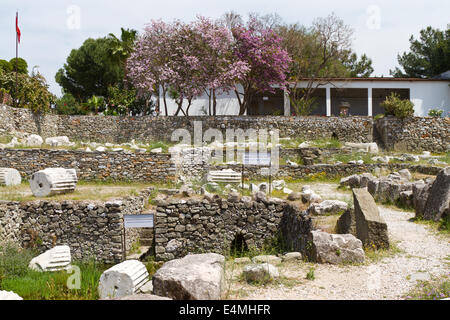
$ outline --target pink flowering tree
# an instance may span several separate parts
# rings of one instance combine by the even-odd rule
[[[135,87],[139,95],[150,94],[159,94],[160,88],[162,89],[162,93],[166,115],[168,115],[167,105],[165,97],[169,87],[169,79],[167,75],[171,73],[167,70],[171,52],[172,37],[174,26],[166,23],[160,20],[154,20],[146,26],[143,33],[136,42],[135,48],[128,60],[127,65],[129,73],[128,76]]]
[[[232,32],[235,39],[235,43],[234,54],[238,60],[245,62],[249,66],[250,70],[239,82],[242,86],[242,90],[236,88],[235,92],[240,105],[240,115],[243,115],[248,108],[251,100],[255,94],[274,91],[273,85],[277,85],[284,89],[287,83],[287,75],[291,60],[287,51],[282,46],[282,39],[272,30],[262,27],[255,18],[250,18],[246,27],[239,25],[233,28]]]
[[[233,48],[234,40],[229,30],[224,26],[207,18],[199,16],[196,21],[192,24],[192,29],[197,36],[196,41],[193,45],[195,46],[195,51],[199,58],[202,78],[200,82],[203,86],[203,90],[209,98],[209,114],[216,115],[217,107],[216,95],[234,90],[236,82],[239,82],[250,70],[247,63],[237,58],[233,53]]]

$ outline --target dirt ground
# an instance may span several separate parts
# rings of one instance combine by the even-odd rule
[[[414,213],[385,207],[379,205],[380,213],[387,223],[390,240],[396,250],[384,258],[371,260],[366,258],[366,262],[361,265],[352,265],[338,266],[326,264],[314,264],[301,261],[295,262],[283,263],[277,266],[280,272],[280,280],[274,282],[265,286],[259,285],[250,285],[239,279],[244,266],[235,264],[231,262],[227,263],[226,277],[228,281],[227,294],[227,299],[296,300],[320,299],[334,300],[338,299],[357,300],[402,299],[406,293],[416,285],[418,280],[428,280],[433,276],[449,274],[450,270],[450,246],[449,237],[435,232],[428,226],[415,223],[409,220],[414,217]],[[336,186],[324,184],[315,184],[310,186],[317,192],[330,195],[326,198],[332,198],[346,200],[352,194],[337,191]],[[315,280],[306,280],[306,274],[314,267]]]

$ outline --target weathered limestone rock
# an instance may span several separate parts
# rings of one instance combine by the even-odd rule
[[[364,174],[360,175],[360,188],[363,188],[368,187],[369,182],[374,180],[377,178],[370,173],[362,173]]]
[[[58,137],[53,137],[47,138],[44,143],[53,147],[67,146],[71,146],[75,144],[73,142],[72,144],[67,136],[62,136]]]
[[[412,179],[412,175],[408,169],[403,169],[398,172],[402,178],[406,181],[410,181]]]
[[[21,177],[20,173],[16,169],[10,168],[0,168],[0,185],[12,186],[21,184]]]
[[[70,248],[67,246],[57,246],[32,259],[29,264],[29,268],[33,270],[43,272],[47,272],[65,270],[69,268],[71,261],[71,257]]]
[[[53,195],[73,192],[75,190],[77,182],[77,175],[75,169],[53,168],[49,168],[44,170],[39,171],[33,174],[30,180],[30,186],[34,196],[39,197],[44,197]]]
[[[153,149],[149,152],[156,153],[162,153],[163,151],[163,149],[161,148],[157,148]]]
[[[24,299],[15,293],[10,291],[1,291],[0,289],[0,301],[9,300],[9,301],[16,300],[22,300]]]
[[[271,255],[262,255],[260,256],[256,256],[252,259],[253,263],[258,264],[266,263],[273,264],[273,265],[280,264],[282,261],[282,259],[278,257]]]
[[[288,253],[287,252],[284,256],[283,254],[282,261],[284,262],[288,262],[293,261],[302,260],[303,258],[302,254],[299,252],[292,252]]]
[[[353,189],[353,193],[355,210],[354,209],[355,215],[357,238],[360,239],[365,246],[375,246],[377,249],[382,248],[389,248],[389,243],[387,225],[383,218],[381,217],[377,206],[374,199],[370,194],[366,188],[362,189]]]
[[[349,205],[345,202],[337,200],[326,200],[320,203],[315,203],[311,204],[307,210],[309,214],[314,215],[335,214],[347,210],[348,206]]]
[[[251,263],[251,259],[247,257],[241,257],[243,258],[238,258],[234,259],[234,263],[239,264],[249,264]]]
[[[283,180],[276,180],[272,182],[272,186],[273,190],[279,190],[279,191],[286,187],[286,182]]]
[[[343,186],[355,187],[359,187],[360,185],[360,181],[361,179],[359,175],[354,175],[340,179],[340,185]]]
[[[424,219],[438,221],[442,218],[445,212],[449,210],[450,200],[450,166],[442,170],[437,176],[431,188],[425,207],[424,213],[423,215]]]
[[[110,298],[116,298],[128,296],[135,294],[137,291],[149,281],[149,275],[145,265],[139,261],[135,260],[127,260],[127,261],[120,263],[107,270],[101,275],[98,288],[99,295],[101,299]]]
[[[154,294],[178,300],[216,300],[220,299],[224,285],[224,268],[225,260],[224,256],[213,253],[208,254],[188,255],[183,258],[170,261],[166,263],[157,271],[153,277]]]
[[[106,148],[102,146],[100,146],[96,148],[95,151],[100,152],[105,152],[106,150]]]
[[[254,264],[246,266],[243,271],[243,274],[247,282],[267,283],[275,279],[279,278],[279,273],[278,269],[274,266],[268,263],[264,263],[262,264]]]
[[[296,201],[301,199],[302,197],[301,193],[297,192],[293,192],[288,195],[288,200],[291,201]]]
[[[350,148],[354,150],[372,153],[378,153],[379,151],[378,145],[375,143],[351,143],[347,142],[346,144],[345,142],[345,146]]]
[[[353,209],[347,209],[344,214],[338,219],[336,227],[336,233],[341,234],[351,234],[355,236],[357,235],[356,228],[356,223],[354,211]]]
[[[308,239],[309,245],[307,249],[307,253],[310,260],[315,262],[322,263],[338,264],[351,262],[354,263],[363,263],[365,256],[362,246],[362,242],[351,234],[342,234],[344,235],[331,234],[320,231],[313,231],[309,234]]]
[[[305,203],[318,203],[323,200],[322,199],[319,195],[314,192],[309,186],[304,186],[302,189],[301,195],[302,197],[302,201]]]
[[[43,143],[44,142],[42,137],[38,135],[32,134],[33,135],[29,135],[26,139],[26,143],[25,141],[26,146],[31,147],[40,147]]]
[[[413,187],[413,205],[415,209],[415,217],[418,218],[424,217],[423,216],[425,209],[425,208],[429,195],[432,184],[431,183],[427,183],[423,181],[422,181],[415,183]]]

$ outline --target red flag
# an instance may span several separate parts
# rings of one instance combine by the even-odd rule
[[[21,32],[18,25],[18,14],[16,14],[16,29],[18,41],[20,43]]]

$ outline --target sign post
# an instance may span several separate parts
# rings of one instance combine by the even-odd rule
[[[154,226],[154,215],[152,214],[148,214],[144,215],[124,215],[123,218],[123,257],[124,261],[126,258],[126,229],[141,228],[153,228]]]

